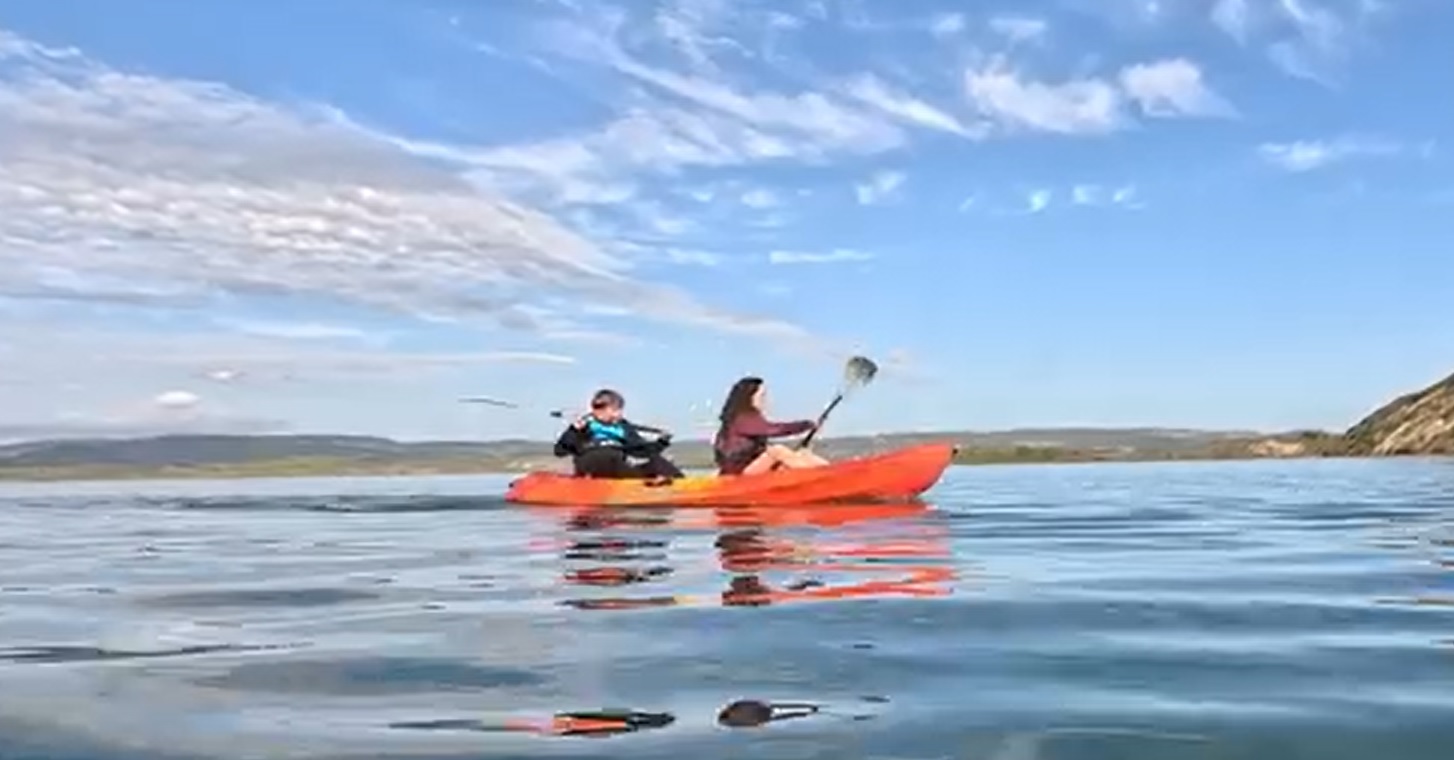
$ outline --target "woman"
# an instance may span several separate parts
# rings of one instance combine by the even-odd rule
[[[764,417],[765,393],[763,379],[756,377],[746,377],[737,381],[730,390],[719,416],[721,424],[714,440],[714,453],[721,475],[750,475],[768,472],[778,468],[801,469],[827,465],[828,461],[806,450],[794,450],[780,444],[771,444],[768,439],[808,433],[817,426],[810,420],[781,423],[770,422]]]

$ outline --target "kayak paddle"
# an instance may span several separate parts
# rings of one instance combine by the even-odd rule
[[[800,450],[807,447],[825,422],[830,413],[854,390],[867,385],[872,382],[878,371],[878,366],[871,360],[866,357],[857,355],[850,358],[845,365],[843,381],[839,391],[818,418],[814,429],[808,432],[799,445]]]
[[[475,397],[465,397],[458,400],[462,403],[476,403],[515,409],[519,409],[518,405],[514,403],[488,397],[477,396]]]
[[[484,396],[473,396],[458,399],[462,403],[468,403],[488,405],[512,409],[520,409],[519,405],[513,402]],[[560,419],[573,419],[579,415],[569,414],[565,410],[555,409],[548,412],[549,417]],[[635,426],[644,432],[660,435],[668,433],[664,429],[640,424]]]
[[[658,435],[663,435],[668,434],[666,430],[659,428],[635,423],[631,423],[641,431]],[[575,419],[578,415],[569,415],[563,410],[556,409],[549,412],[549,417],[560,419]]]

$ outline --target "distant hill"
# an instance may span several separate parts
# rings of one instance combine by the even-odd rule
[[[380,437],[337,435],[169,435],[143,438],[41,440],[0,446],[0,479],[23,480],[159,477],[212,477],[499,472],[563,468],[566,464],[552,456],[550,442],[523,440],[402,442]],[[856,455],[932,440],[951,441],[961,446],[958,463],[1104,461],[1428,454],[1454,454],[1454,375],[1424,389],[1393,400],[1341,434],[1319,431],[1297,431],[1271,435],[1248,431],[1214,431],[1153,428],[1038,428],[983,432],[963,431],[901,433],[867,437],[826,438],[820,442],[820,450],[832,459]],[[670,449],[678,463],[687,468],[711,467],[711,452],[703,440],[680,440]]]
[[[406,443],[380,437],[333,435],[166,435],[146,438],[45,440],[0,446],[0,467],[130,466],[135,467],[176,467],[241,464],[301,457],[369,461],[427,460],[460,457],[509,455],[513,452],[530,453],[541,450],[542,444],[528,441],[467,442],[453,441]]]
[[[1345,432],[1347,452],[1352,455],[1376,456],[1393,455],[1454,455],[1454,374],[1421,390],[1399,397],[1379,408]]]
[[[110,477],[330,474],[416,472],[511,471],[562,466],[552,454],[550,442],[525,440],[401,442],[381,437],[337,435],[168,435],[142,438],[41,440],[0,446],[0,479],[43,479]],[[1140,428],[1125,429],[1049,428],[983,432],[931,432],[823,439],[818,446],[829,457],[851,456],[932,440],[951,440],[965,448],[964,461],[1043,461],[1045,452],[1061,452],[1057,458],[1095,459],[1193,456],[1217,445],[1244,439],[1249,433]],[[688,440],[675,442],[671,453],[685,467],[710,467],[711,453],[704,441]]]

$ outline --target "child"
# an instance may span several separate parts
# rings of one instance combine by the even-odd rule
[[[648,441],[642,435],[643,429],[623,418],[624,398],[615,390],[603,389],[593,395],[590,412],[574,421],[561,435],[553,449],[557,457],[572,456],[576,476],[606,478],[645,478],[659,483],[683,476],[683,472],[672,462],[663,456],[663,452],[670,444],[670,434],[660,430],[657,441]],[[644,459],[644,463],[632,464],[631,458]]]

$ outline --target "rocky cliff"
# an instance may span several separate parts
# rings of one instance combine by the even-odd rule
[[[1424,389],[1399,397],[1375,411],[1345,433],[1344,444],[1349,454],[1361,456],[1454,454],[1454,374]]]

